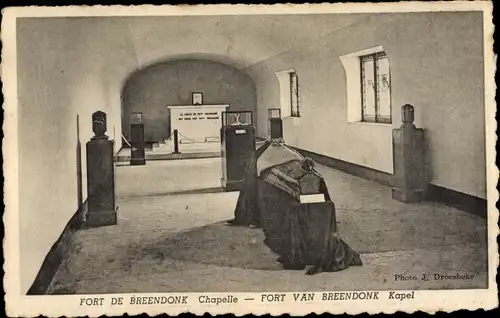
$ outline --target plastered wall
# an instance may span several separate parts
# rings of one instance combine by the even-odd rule
[[[170,135],[170,113],[166,106],[175,105],[192,105],[192,92],[203,92],[203,104],[229,104],[228,110],[247,110],[256,113],[256,99],[255,86],[251,78],[236,68],[228,65],[207,60],[189,59],[159,63],[136,72],[128,79],[123,91],[123,134],[129,138],[130,117],[133,112],[142,112],[145,130],[145,138],[149,140],[166,140]]]
[[[82,146],[83,199],[86,199],[86,165],[85,144],[92,137],[91,114],[99,109],[107,112],[108,134],[111,139],[121,135],[120,114],[120,89],[128,67],[133,69],[135,61],[131,50],[127,50],[127,33],[117,33],[112,43],[101,41],[94,35],[114,31],[104,20],[82,26],[83,21],[79,19],[47,19],[25,18],[17,21],[18,91],[17,103],[19,138],[19,192],[21,292],[27,292],[34,280],[46,255],[78,208],[77,173],[77,114],[80,122],[79,138]],[[120,54],[119,61],[109,58],[113,49]],[[115,152],[121,147],[121,138],[116,138]]]
[[[246,69],[256,83],[258,112],[258,136],[267,137],[267,108],[279,107],[279,85],[275,73],[282,70],[295,69],[299,77],[301,108],[301,119],[284,119],[284,136],[287,143],[295,146],[349,162],[389,173],[393,173],[391,130],[400,126],[400,107],[407,102],[416,107],[416,125],[427,130],[428,153],[433,184],[475,196],[485,198],[485,152],[482,44],[482,13],[463,12],[450,13],[375,14],[344,28],[331,32],[312,45],[300,46],[254,65]],[[347,93],[345,69],[338,57],[382,45],[386,51],[390,61],[392,81],[392,105],[393,125],[347,123]]]

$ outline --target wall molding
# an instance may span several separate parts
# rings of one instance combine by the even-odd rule
[[[482,198],[477,197],[453,190],[435,185],[429,183],[427,191],[427,200],[432,201],[441,202],[458,209],[483,218],[487,218],[487,200]]]
[[[66,255],[75,232],[82,227],[84,216],[87,211],[87,200],[85,200],[72,217],[67,224],[59,237],[48,252],[36,277],[32,285],[26,295],[44,295],[46,292],[62,261]]]
[[[394,175],[384,172],[352,163],[313,152],[295,147],[291,147],[293,148],[303,155],[309,157],[315,161],[319,163],[337,170],[339,170],[355,176],[374,181],[387,186],[394,187]]]
[[[446,188],[434,185],[429,183],[425,200],[430,201],[439,202],[471,214],[484,218],[487,216],[487,200],[456,191]],[[374,181],[387,186],[394,187],[394,175],[383,172],[338,159],[333,158],[320,154],[295,147],[292,147],[303,155],[309,157],[318,163],[343,172],[369,180]]]

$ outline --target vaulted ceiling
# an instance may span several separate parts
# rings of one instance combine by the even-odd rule
[[[104,95],[108,91],[115,91],[117,87],[123,87],[124,82],[137,71],[157,63],[188,58],[206,59],[231,65],[242,70],[256,63],[300,47],[310,47],[321,41],[324,36],[366,19],[366,14],[283,14],[281,15],[239,15],[155,16],[63,17],[30,17],[17,19],[17,39],[18,53],[23,54],[23,62],[31,67],[30,71],[45,77],[51,72],[58,76],[80,74],[73,79],[77,85],[73,88],[80,92],[84,82],[94,85],[97,78]]]
[[[243,68],[281,53],[299,45],[305,45],[328,33],[353,23],[360,19],[361,15],[264,15],[254,16],[210,16],[129,18],[127,22],[134,44],[139,64],[146,64],[152,61],[177,56],[193,56],[200,55],[211,56],[224,62]]]
[[[298,46],[307,45],[329,33],[343,28],[365,18],[363,14],[322,14],[294,15],[237,15],[215,16],[120,17],[110,18],[88,18],[90,24],[95,19],[104,19],[108,24],[112,24],[114,30],[128,32],[136,55],[138,66],[144,66],[165,60],[183,58],[204,58],[226,63],[239,68],[244,68]],[[103,32],[95,36],[109,36],[109,41],[113,41],[113,32]]]

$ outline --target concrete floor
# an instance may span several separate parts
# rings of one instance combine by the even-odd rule
[[[225,227],[222,220],[232,218],[238,192],[220,192],[221,163],[219,158],[168,161],[149,161],[146,166],[129,166],[117,167],[117,191],[119,210],[119,225],[78,231],[68,254],[49,288],[48,294],[161,292],[288,291],[419,289],[485,288],[487,275],[486,220],[441,204],[433,203],[405,204],[392,200],[388,187],[321,166],[317,167],[325,178],[331,195],[336,205],[339,231],[349,245],[360,252],[364,265],[339,272],[306,276],[304,271],[285,271],[275,262],[276,257],[263,243],[262,230],[237,227]],[[464,273],[475,276],[469,280],[395,280],[395,275],[423,275]]]

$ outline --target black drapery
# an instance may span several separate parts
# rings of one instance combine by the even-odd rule
[[[259,209],[257,202],[257,160],[266,149],[270,146],[271,142],[269,139],[260,146],[255,152],[248,162],[245,169],[242,189],[239,195],[235,210],[235,218],[230,222],[232,225],[249,226],[253,226],[260,227],[261,223]]]
[[[335,205],[330,199],[326,184],[317,171],[313,171],[320,179],[320,193],[324,194],[326,202],[316,203],[300,203],[295,189],[284,183],[279,186],[280,178],[271,178],[272,174],[271,169],[289,172],[292,165],[284,166],[290,162],[265,169],[258,177],[257,172],[257,159],[270,147],[275,147],[277,142],[266,141],[249,161],[245,171],[243,188],[240,192],[235,211],[235,218],[231,223],[235,225],[261,227],[265,234],[265,243],[271,250],[279,255],[278,261],[282,263],[285,269],[303,269],[309,265],[313,265],[306,273],[313,274],[323,271],[337,271],[342,270],[350,266],[362,264],[359,254],[351,249],[338,235],[335,214]],[[287,147],[280,144],[279,147]]]

